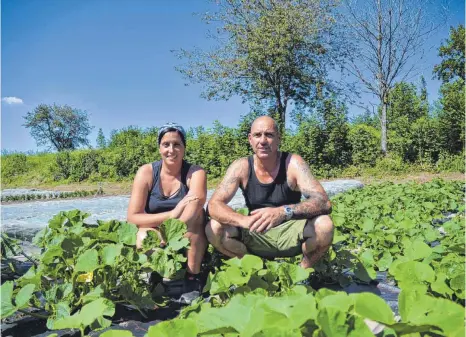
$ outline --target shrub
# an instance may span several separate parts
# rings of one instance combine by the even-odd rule
[[[437,172],[458,172],[465,173],[465,153],[463,152],[457,155],[453,155],[446,153],[442,153],[439,155],[439,159],[436,164],[436,168]]]
[[[349,139],[351,144],[352,150],[352,161],[354,165],[364,165],[373,166],[376,164],[376,160],[380,157],[380,132],[376,129],[374,127],[362,124],[354,125],[350,130],[349,135]]]
[[[2,157],[1,164],[1,174],[2,180],[8,181],[12,178],[23,174],[27,172],[28,168],[27,161],[27,156],[22,153],[16,153],[8,155]]]

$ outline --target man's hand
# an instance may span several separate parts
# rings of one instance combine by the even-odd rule
[[[278,225],[285,220],[285,216],[283,207],[269,207],[265,208],[257,209],[251,212],[251,216],[254,217],[259,216],[258,219],[248,228],[252,232],[256,232],[260,233],[265,232]]]
[[[252,215],[252,214],[248,216],[243,216],[243,218],[239,227],[244,228],[250,230],[251,226],[258,220],[260,219],[260,214],[258,214]]]

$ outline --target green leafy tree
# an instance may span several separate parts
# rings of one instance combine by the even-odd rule
[[[456,28],[451,28],[449,38],[446,43],[441,45],[439,49],[439,56],[442,57],[442,62],[433,69],[434,73],[443,83],[440,89],[440,109],[437,113],[439,122],[439,131],[441,142],[441,147],[448,152],[453,153],[457,153],[463,150],[465,139],[465,122],[464,118],[465,106],[465,31],[464,25],[460,25]]]
[[[323,162],[331,167],[344,167],[351,163],[351,150],[348,138],[349,130],[346,107],[342,104],[333,99],[326,99],[323,103],[319,110],[323,120]]]
[[[395,152],[406,161],[414,161],[418,159],[420,149],[414,146],[414,138],[420,136],[415,134],[413,126],[416,121],[422,117],[427,118],[427,111],[425,106],[426,94],[421,86],[420,94],[418,96],[416,86],[411,83],[401,82],[396,84],[389,94],[388,99],[389,104],[387,112],[388,140],[388,149]],[[421,151],[425,152],[426,148]],[[425,142],[419,144],[426,144]]]
[[[380,131],[376,128],[372,126],[364,124],[357,124],[351,126],[349,134],[349,140],[351,145],[352,151],[352,161],[354,165],[373,166],[376,164],[377,159],[380,155]]]
[[[24,126],[30,130],[31,136],[35,139],[38,146],[47,145],[51,148],[55,148],[57,151],[72,150],[77,148],[82,145],[89,145],[88,137],[93,127],[89,124],[87,111],[85,111],[73,108],[67,105],[52,105],[40,104],[35,108],[33,112],[28,112],[24,118],[26,122]]]
[[[97,145],[97,147],[102,149],[106,147],[106,141],[102,128],[99,128],[99,129],[96,141]]]
[[[448,152],[453,153],[459,153],[464,149],[465,137],[465,121],[464,117],[465,109],[465,81],[461,78],[459,78],[455,81],[450,83],[446,83],[441,86],[440,91],[441,97],[439,101],[441,109],[438,113],[439,125],[439,130],[442,148]]]
[[[438,56],[442,58],[442,62],[438,65],[435,66],[433,71],[442,82],[446,83],[459,77],[465,80],[465,29],[464,25],[459,25],[457,28],[450,27],[450,35],[445,44],[440,45]]]
[[[246,102],[265,111],[276,118],[282,131],[285,125],[287,108],[292,104],[307,107],[315,98],[323,95],[336,86],[326,77],[329,69],[342,63],[341,55],[345,49],[336,45],[341,42],[340,35],[335,33],[333,12],[335,5],[333,1],[299,0],[269,0],[265,1],[245,0],[222,0],[217,2],[218,11],[206,14],[203,19],[208,23],[214,22],[217,26],[216,33],[210,35],[215,40],[216,46],[213,50],[207,51],[197,49],[193,51],[181,50],[176,53],[185,63],[177,68],[188,81],[204,85],[202,96],[207,99],[227,100],[234,95],[238,95]]]

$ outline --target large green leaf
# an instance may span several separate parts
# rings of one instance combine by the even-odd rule
[[[117,231],[118,235],[118,238],[119,242],[128,245],[134,246],[136,243],[136,237],[138,230],[137,226],[123,221]]]
[[[41,259],[41,263],[45,264],[49,264],[54,262],[57,258],[63,256],[63,249],[59,246],[61,245],[52,245],[42,254]]]
[[[312,269],[304,269],[297,265],[292,264],[288,263],[281,263],[278,269],[278,276],[284,287],[290,287],[298,282],[303,281],[309,278],[309,275]]]
[[[324,333],[326,337],[339,337],[348,335],[348,326],[346,323],[346,313],[342,311],[332,307],[329,307],[319,310],[316,321],[317,325],[321,328]]]
[[[413,260],[419,260],[428,257],[432,252],[432,250],[428,245],[421,241],[414,241],[405,251],[405,255],[408,259]]]
[[[15,303],[18,308],[22,308],[27,305],[32,296],[35,289],[35,285],[33,284],[29,284],[20,289],[15,298]]]
[[[241,267],[244,272],[249,273],[250,273],[254,271],[259,270],[263,268],[263,263],[261,259],[259,257],[252,255],[247,254],[240,260],[241,262]]]
[[[361,293],[357,294],[351,294],[350,296],[354,302],[354,312],[364,318],[368,318],[372,320],[386,324],[394,324],[395,322],[393,313],[387,303],[380,297],[374,294],[370,293]]]
[[[165,221],[164,221],[160,227],[160,231],[165,241],[168,242],[175,239],[180,239],[183,237],[187,230],[187,228],[186,224],[179,220],[175,219],[169,219]]]
[[[389,251],[385,251],[382,256],[377,262],[377,266],[379,270],[380,271],[384,271],[388,269],[392,263],[393,262],[393,258]]]
[[[352,304],[352,299],[344,292],[339,292],[335,294],[323,297],[318,303],[319,309],[328,308],[330,307],[338,309],[342,311],[347,312]]]
[[[75,268],[75,272],[89,272],[93,271],[97,268],[99,267],[98,254],[97,250],[93,249],[90,249],[85,252],[81,255],[79,257],[76,264]]]
[[[420,262],[414,261],[407,261],[409,262],[404,262],[396,266],[394,273],[395,278],[400,282],[401,286],[408,284],[416,284],[424,282],[432,283],[435,279],[435,273],[429,265]]]
[[[12,302],[13,288],[14,285],[12,281],[6,281],[6,282],[2,284],[0,288],[1,298],[1,317],[2,319],[12,315],[12,314],[16,312],[16,308],[13,304]]]
[[[431,283],[431,287],[433,291],[441,295],[446,296],[451,296],[454,292],[453,290],[449,288],[445,281],[447,276],[443,273],[437,273],[435,282]]]
[[[63,212],[61,212],[57,214],[49,221],[49,228],[54,229],[58,229],[64,226],[65,223],[68,222],[68,218],[65,216]]]
[[[101,258],[102,262],[104,265],[115,266],[118,260],[117,258],[121,255],[121,250],[124,246],[121,244],[109,244],[104,246],[100,253],[101,253]]]
[[[103,286],[104,285],[100,284],[94,288],[86,294],[83,296],[81,298],[83,302],[83,304],[86,304],[102,297],[104,293]]]
[[[77,329],[89,326],[98,320],[103,318],[103,316],[107,316],[112,317],[115,311],[114,304],[110,301],[104,298],[100,298],[83,306],[79,312],[74,314],[74,315],[57,319],[53,324],[53,329],[58,329],[75,328]],[[109,323],[105,323],[104,326]]]
[[[353,317],[354,321],[353,328],[349,331],[348,337],[373,337],[374,335],[369,328],[365,322],[363,318],[356,316]]]

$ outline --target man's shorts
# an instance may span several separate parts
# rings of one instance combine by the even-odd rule
[[[242,229],[241,232],[242,237],[241,240],[245,245],[247,247],[248,253],[266,258],[283,257],[292,257],[302,254],[302,244],[304,241],[304,235],[303,233],[307,220],[303,219],[304,220],[289,220],[275,227],[264,233],[251,232],[247,229]]]

